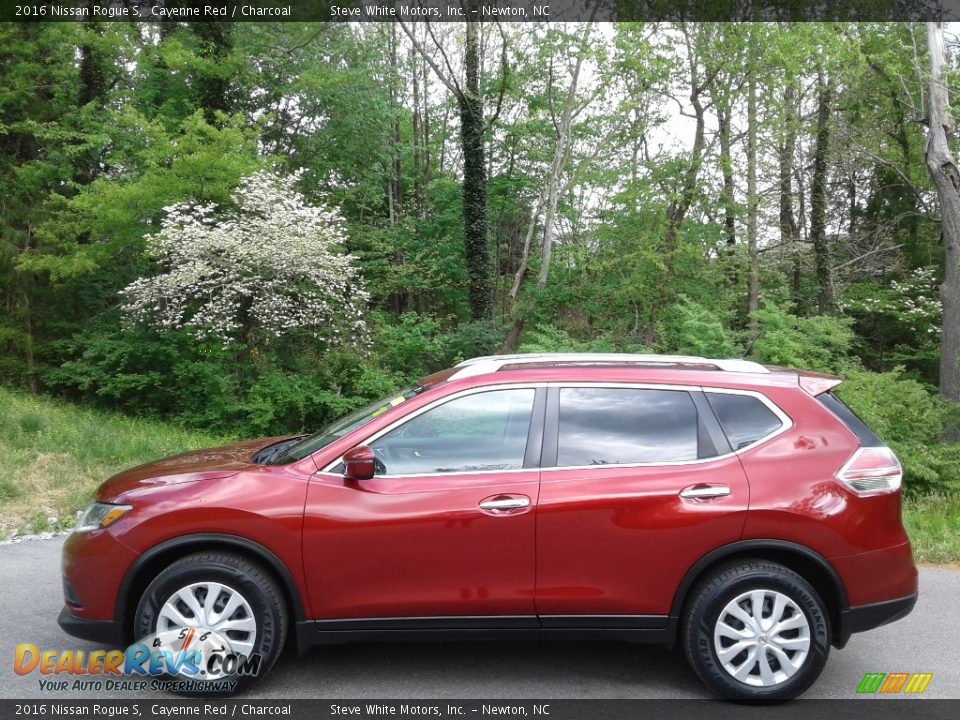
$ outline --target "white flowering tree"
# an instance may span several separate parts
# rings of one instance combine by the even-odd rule
[[[332,343],[364,336],[363,309],[368,299],[351,256],[342,249],[346,238],[343,221],[337,211],[309,204],[295,188],[298,175],[282,177],[266,170],[245,178],[232,195],[235,208],[227,210],[212,205],[182,204],[167,207],[160,232],[147,236],[148,251],[164,269],[159,275],[139,278],[120,292],[128,318],[163,329],[191,328],[199,339],[219,339],[225,346],[236,342],[253,347],[263,338],[277,337],[301,329]]]

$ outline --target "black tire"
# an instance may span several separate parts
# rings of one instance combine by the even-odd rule
[[[808,689],[821,673],[829,654],[831,631],[829,618],[822,600],[814,588],[798,574],[777,563],[760,560],[748,560],[729,564],[717,569],[692,591],[683,620],[682,641],[687,658],[697,675],[714,691],[723,698],[744,701],[781,701],[795,698]],[[809,650],[792,676],[766,687],[749,684],[736,678],[725,669],[718,656],[714,640],[714,632],[725,608],[740,595],[751,590],[763,590],[783,594],[801,610],[808,623]],[[763,645],[734,657],[733,665],[740,659],[741,665],[748,664],[749,652],[763,652],[769,660],[768,666],[782,669],[773,651],[766,650],[767,636],[762,635]],[[758,664],[750,677],[755,682],[760,682]],[[769,607],[765,600],[763,613]],[[793,608],[786,613],[797,614]]]
[[[256,675],[235,674],[222,676],[217,680],[237,682],[232,692],[237,692],[247,687],[266,674],[275,663],[284,646],[288,628],[287,610],[283,594],[274,579],[264,568],[242,556],[228,552],[208,551],[189,555],[169,565],[148,586],[139,603],[134,621],[134,634],[137,639],[153,635],[157,629],[158,616],[164,604],[179,590],[195,583],[214,582],[222,584],[239,593],[249,603],[256,625],[256,635],[253,652],[261,657]],[[198,687],[194,690],[186,689],[174,690],[182,694],[211,694],[217,691]],[[168,680],[184,680],[184,677],[167,677]],[[192,680],[204,680],[198,676]]]

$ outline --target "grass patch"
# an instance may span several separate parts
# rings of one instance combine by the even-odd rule
[[[951,563],[960,562],[960,495],[929,495],[907,499],[904,504],[904,522],[912,543],[915,559],[922,562],[933,563]]]
[[[187,430],[165,423],[86,409],[47,398],[30,396],[0,388],[0,537],[9,537],[14,530],[35,532],[72,527],[75,513],[87,504],[97,486],[116,472],[152,460],[187,450],[221,444],[229,439],[200,432]]]

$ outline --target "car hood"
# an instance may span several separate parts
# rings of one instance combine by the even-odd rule
[[[200,480],[228,477],[256,464],[250,458],[257,451],[272,444],[295,436],[279,436],[245,441],[216,447],[191,451],[164,458],[134,467],[114,475],[101,485],[96,494],[97,500],[110,502],[131,491]]]

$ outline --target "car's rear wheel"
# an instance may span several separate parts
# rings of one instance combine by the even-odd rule
[[[175,659],[182,649],[199,650],[199,666],[196,671],[187,664],[177,673],[168,673],[167,678],[187,682],[178,684],[177,689],[184,692],[236,692],[266,674],[280,654],[286,637],[288,622],[285,603],[279,587],[270,574],[260,566],[239,555],[222,552],[201,552],[180,559],[163,570],[145,590],[137,609],[134,625],[136,638],[150,638],[153,648],[173,650]]]
[[[822,600],[814,588],[800,576],[780,564],[760,560],[739,562],[720,568],[694,589],[685,618],[683,642],[688,660],[701,679],[722,697],[741,700],[784,700],[796,697],[805,691],[821,673],[829,653],[830,641],[829,619]]]

